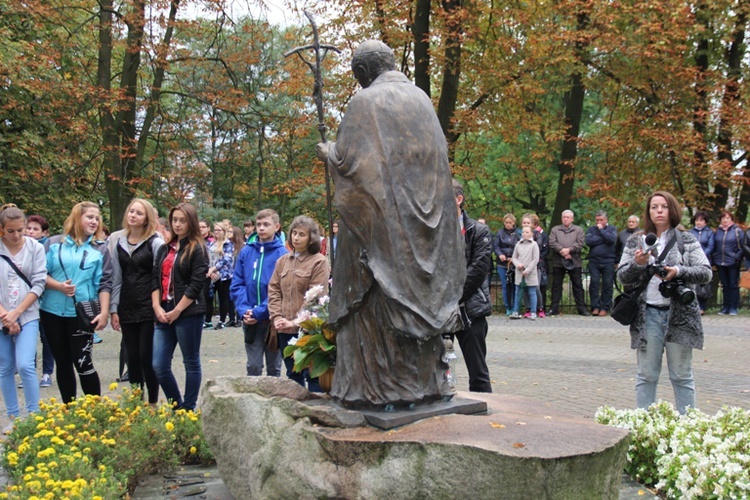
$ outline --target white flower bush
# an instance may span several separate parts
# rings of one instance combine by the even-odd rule
[[[735,407],[726,407],[712,417],[693,408],[681,417],[670,403],[661,401],[645,409],[617,410],[610,407],[601,407],[596,414],[596,422],[627,429],[631,432],[631,441],[627,458],[626,471],[630,476],[647,485],[652,485],[668,498],[748,498],[750,494],[750,411]]]

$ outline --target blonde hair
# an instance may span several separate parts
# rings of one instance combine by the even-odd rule
[[[215,237],[215,240],[213,246],[213,251],[216,255],[221,257],[223,254],[223,248],[225,241],[229,240],[228,235],[229,228],[227,226],[224,222],[215,222],[214,227],[218,226],[222,228],[223,232],[223,235],[221,239]]]
[[[77,204],[73,207],[70,214],[66,219],[63,226],[63,238],[70,236],[78,246],[82,245],[86,239],[81,222],[81,219],[88,210],[95,209],[101,211],[98,204],[91,202],[85,201]],[[93,236],[93,239],[102,241],[105,239],[100,214],[99,219],[99,224],[96,231]]]
[[[122,227],[127,237],[130,237],[130,228],[127,222],[128,212],[135,203],[140,203],[143,207],[146,214],[146,222],[144,225],[144,233],[140,241],[144,241],[151,237],[156,232],[157,224],[157,212],[150,202],[141,198],[134,198],[129,204],[126,209],[123,218]]]
[[[530,221],[532,225],[532,229],[534,229],[539,226],[540,220],[538,216],[534,213],[524,213],[522,217],[522,221],[525,219],[531,220]]]

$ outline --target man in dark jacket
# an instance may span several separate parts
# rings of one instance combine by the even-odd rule
[[[615,247],[617,239],[617,231],[615,227],[608,224],[608,218],[605,211],[600,210],[595,213],[595,226],[589,227],[585,237],[585,242],[589,249],[589,261],[590,283],[589,287],[592,311],[592,315],[606,316],[612,305],[613,286],[616,257]]]
[[[492,392],[488,367],[486,361],[486,338],[488,331],[486,316],[490,315],[492,310],[488,283],[486,277],[490,268],[492,248],[490,231],[488,227],[469,217],[463,209],[464,193],[462,185],[453,179],[453,189],[462,231],[465,239],[466,277],[460,302],[461,312],[465,325],[464,329],[456,333],[469,375],[469,390],[475,392]]]

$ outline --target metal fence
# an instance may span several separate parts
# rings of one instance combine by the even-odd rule
[[[499,275],[494,267],[490,283],[490,288],[494,311],[505,313],[506,309],[503,303]],[[563,292],[559,310],[564,313],[576,313],[577,311],[575,302],[573,298],[572,286],[568,275],[565,279],[563,285]],[[708,309],[716,308],[722,304],[723,298],[722,288],[717,273],[714,269],[712,281],[712,296],[708,299],[707,304]],[[590,302],[589,287],[590,277],[588,267],[588,260],[583,260],[582,279],[585,295],[586,306],[590,309]],[[746,289],[740,288],[740,309],[750,309],[750,292]],[[545,300],[548,310],[551,304],[552,276],[550,263],[548,263],[549,273],[549,286],[547,287]],[[613,298],[619,294],[615,288]]]

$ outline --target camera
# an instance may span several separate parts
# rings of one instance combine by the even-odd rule
[[[659,284],[659,291],[663,297],[677,300],[680,304],[685,305],[692,303],[695,299],[695,292],[684,284],[686,283],[681,279],[672,279],[674,280],[664,281]],[[663,276],[660,269],[660,276],[664,277],[665,273]]]

